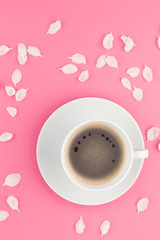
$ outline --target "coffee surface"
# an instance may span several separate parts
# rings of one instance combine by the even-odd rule
[[[103,124],[89,124],[74,132],[68,141],[66,149],[66,154],[65,154],[67,165],[71,173],[79,180],[85,183],[92,184],[101,184],[107,182],[109,178],[113,177],[117,173],[121,166],[123,162],[124,154],[123,143],[119,135],[112,129]]]

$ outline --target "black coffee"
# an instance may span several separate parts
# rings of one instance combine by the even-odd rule
[[[122,140],[118,133],[113,129],[104,124],[98,123],[90,123],[80,128],[73,133],[69,139],[66,146],[65,153],[65,157],[67,166],[71,174],[80,181],[81,181],[87,184],[91,184],[96,185],[105,183],[110,180],[117,175],[121,168],[123,164],[124,160],[124,145]]]

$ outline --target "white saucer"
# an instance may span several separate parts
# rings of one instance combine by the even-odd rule
[[[100,191],[99,192],[81,188],[70,180],[66,175],[61,164],[61,147],[64,139],[71,129],[84,121],[102,119],[100,120],[110,121],[118,125],[123,129],[124,129],[130,138],[134,149],[144,149],[144,141],[140,130],[136,122],[128,112],[118,105],[110,101],[99,98],[82,98],[70,102],[64,105],[54,112],[48,119],[41,130],[37,144],[37,160],[40,171],[44,179],[51,189],[57,193],[58,195],[67,200],[78,204],[89,205],[97,205],[109,202],[123,195],[134,183],[139,175],[143,165],[143,159],[134,159],[130,172],[122,182],[110,189]]]

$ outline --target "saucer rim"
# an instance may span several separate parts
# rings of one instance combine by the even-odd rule
[[[143,147],[144,149],[144,142],[142,134],[139,127],[137,123],[130,113],[125,109],[118,104],[112,101],[108,100],[104,98],[91,97],[88,97],[84,98],[79,98],[68,102],[64,104],[54,111],[48,118],[43,125],[40,131],[37,142],[36,152],[38,167],[42,176],[44,180],[51,189],[57,194],[64,199],[77,204],[84,205],[99,205],[104,204],[108,202],[110,202],[118,198],[128,191],[136,181],[140,173],[143,166],[144,159],[138,159],[139,163],[139,167],[137,169],[134,179],[130,185],[129,187],[128,187],[118,195],[119,196],[112,197],[112,199],[107,201],[104,199],[105,200],[95,201],[95,203],[93,198],[93,202],[88,201],[76,200],[78,201],[72,199],[72,196],[69,197],[71,198],[67,198],[64,194],[57,191],[54,187],[48,180],[44,172],[44,168],[43,170],[41,167],[39,156],[39,150],[41,138],[43,137],[42,134],[44,132],[47,125],[50,120],[52,120],[57,113],[64,110],[68,105],[76,104],[76,102],[92,100],[90,101],[105,101],[105,103],[113,105],[117,108],[117,107],[124,111],[126,115],[126,116],[130,117],[132,121],[136,127],[139,132],[139,136],[138,136],[141,142],[141,148]],[[106,192],[110,191],[110,189],[109,189],[105,189],[101,191]],[[98,189],[94,191],[95,193],[97,192],[99,193]],[[88,189],[87,190],[89,193],[90,191],[89,189]],[[123,180],[123,181],[124,182],[126,179]],[[82,189],[81,189],[82,191],[84,190]],[[86,191],[85,189],[84,192]],[[92,191],[93,193],[93,190],[91,190]]]

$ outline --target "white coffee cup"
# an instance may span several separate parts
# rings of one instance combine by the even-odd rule
[[[138,160],[143,158],[143,159],[148,157],[148,150],[146,149],[133,149],[131,141],[128,136],[124,129],[120,128],[119,126],[114,124],[111,122],[106,121],[99,119],[94,119],[94,120],[83,122],[78,125],[71,130],[67,135],[64,140],[61,151],[61,162],[65,173],[70,180],[75,184],[82,188],[93,190],[102,190],[111,188],[123,181],[129,173],[130,170],[132,165],[133,161],[138,161]],[[125,154],[124,159],[124,163],[120,170],[118,174],[109,181],[107,183],[99,185],[92,185],[86,184],[80,181],[74,176],[72,175],[67,166],[65,158],[65,148],[68,141],[71,135],[79,128],[90,123],[99,123],[104,124],[109,127],[109,128],[114,130],[121,138],[123,142]]]

